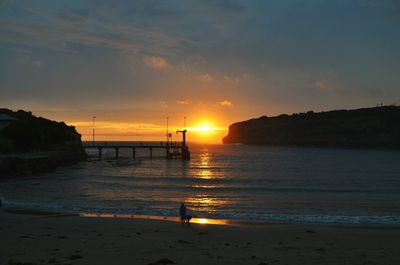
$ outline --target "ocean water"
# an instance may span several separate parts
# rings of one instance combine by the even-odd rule
[[[135,214],[166,216],[177,216],[180,202],[185,201],[191,214],[196,217],[224,219],[357,224],[400,224],[400,151],[335,149],[232,145],[212,145],[190,144],[192,159],[188,161],[162,159],[162,152],[154,152],[154,159],[149,159],[146,151],[137,152],[136,160],[132,159],[131,150],[120,150],[120,157],[117,161],[112,150],[106,151],[102,160],[96,159],[96,150],[87,150],[92,157],[87,161],[72,166],[60,168],[51,173],[24,179],[6,181],[0,183],[0,197],[5,205],[68,212]]]

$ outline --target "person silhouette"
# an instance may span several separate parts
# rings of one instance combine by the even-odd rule
[[[184,203],[182,201],[179,212],[181,220],[181,222],[184,224],[185,223],[189,226],[190,223],[189,223],[192,217],[192,216],[187,214],[187,209]]]

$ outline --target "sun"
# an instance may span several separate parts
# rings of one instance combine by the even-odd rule
[[[226,128],[219,125],[218,124],[215,120],[209,119],[201,119],[196,122],[194,122],[192,126],[190,126],[187,128],[190,134],[191,139],[196,142],[215,143],[220,143],[222,138],[226,133]]]
[[[201,132],[208,133],[212,131],[213,131],[213,129],[210,125],[206,124],[202,124],[204,125],[199,125],[201,126],[197,127],[197,131]]]
[[[208,135],[217,130],[217,129],[214,125],[214,124],[208,121],[201,121],[203,122],[198,122],[195,126],[190,128],[191,130],[192,131],[198,134]]]

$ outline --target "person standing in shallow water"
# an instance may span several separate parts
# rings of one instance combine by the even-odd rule
[[[183,223],[187,223],[188,226],[190,221],[192,217],[192,216],[187,214],[187,209],[184,203],[182,201],[179,212],[180,214],[181,222]]]

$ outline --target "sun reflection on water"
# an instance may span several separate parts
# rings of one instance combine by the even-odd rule
[[[216,212],[222,207],[232,202],[230,202],[221,198],[214,197],[213,195],[209,194],[198,194],[188,198],[185,200],[190,209],[197,211],[204,212]]]
[[[213,178],[212,171],[207,169],[202,169],[199,173],[199,178],[206,179],[211,179]]]
[[[195,192],[183,199],[187,204],[189,208],[196,212],[206,212],[210,213],[219,211],[224,206],[232,202],[218,196],[214,189],[224,188],[224,185],[221,185],[221,178],[224,178],[223,172],[220,171],[213,155],[207,148],[204,148],[198,155],[194,164],[193,177],[194,179],[191,185]],[[204,218],[201,218],[193,222],[205,223]]]
[[[191,221],[192,223],[203,224],[221,225],[227,225],[231,223],[227,220],[221,219],[217,219],[199,218],[192,218]]]
[[[205,189],[215,189],[221,187],[217,185],[192,185],[192,188]]]
[[[211,165],[211,154],[207,151],[206,151],[200,155],[199,158],[200,158],[199,165],[200,171],[198,175],[199,178],[204,179],[210,179],[214,178],[214,176],[212,170],[210,170]]]

